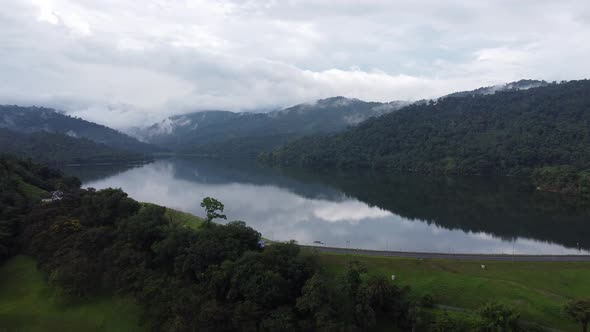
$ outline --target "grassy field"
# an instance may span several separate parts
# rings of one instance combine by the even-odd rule
[[[321,253],[320,259],[327,269],[336,275],[343,273],[351,259],[362,261],[368,268],[370,273],[381,274],[389,278],[394,273],[398,284],[412,287],[412,294],[417,297],[428,294],[432,296],[437,304],[475,311],[489,301],[497,301],[508,305],[520,312],[524,320],[566,331],[577,330],[577,326],[566,318],[561,309],[570,298],[590,298],[590,262],[486,262],[436,259],[424,260],[401,258],[333,254]],[[204,223],[203,219],[188,213],[167,209],[167,214],[173,221],[182,223],[197,229]],[[481,264],[486,265],[485,269],[481,269]]]
[[[74,305],[63,305],[43,279],[43,275],[37,269],[33,259],[25,256],[17,256],[0,265],[0,331],[16,331],[20,332],[45,331],[143,331],[138,325],[139,317],[139,307],[129,300],[113,297],[96,298],[79,302]]]
[[[183,224],[191,228],[195,229],[199,229],[203,225],[205,221],[201,218],[188,213],[176,210],[170,208],[166,208],[166,214],[165,212],[166,217],[173,221],[173,222]]]
[[[44,190],[23,181],[20,181],[19,186],[20,184],[20,189],[23,190],[26,195],[31,199],[36,200],[40,200],[43,196],[47,194],[48,193]]]
[[[365,256],[355,256],[335,254],[320,254],[320,260],[332,274],[338,275],[344,272],[350,260],[357,260],[363,262],[371,273],[384,275],[389,278],[395,273],[397,284],[410,286],[415,297],[429,294],[433,296],[435,303],[470,310],[475,310],[487,302],[493,300],[509,305],[521,313],[522,319],[566,331],[574,331],[580,329],[567,319],[562,312],[563,305],[572,298],[590,298],[590,262],[483,262],[452,260],[424,260],[400,258]],[[485,264],[486,268],[482,269],[480,264]]]

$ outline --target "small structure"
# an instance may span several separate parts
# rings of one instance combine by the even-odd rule
[[[46,198],[42,199],[42,202],[46,202],[44,203],[58,201],[62,199],[63,199],[64,193],[61,191],[54,191],[50,193],[50,198]]]
[[[324,245],[324,243],[320,241],[316,241],[318,240],[312,242],[315,244]]]
[[[258,241],[258,244],[260,248],[264,248],[266,245],[266,241],[262,239]]]
[[[481,268],[484,269],[486,269],[486,265],[482,264],[481,263]]]
[[[396,277],[396,275],[392,274],[391,277],[392,281],[395,281]]]

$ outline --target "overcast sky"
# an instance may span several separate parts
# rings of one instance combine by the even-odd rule
[[[0,0],[0,104],[46,105],[59,108],[81,117],[119,128],[158,120],[172,114],[204,109],[265,110],[337,95],[375,101],[409,100],[436,97],[447,93],[526,78],[552,80],[586,79],[590,70],[590,5],[588,0],[573,1],[513,0],[508,1],[462,0],[391,1],[379,0],[230,1],[98,0]]]

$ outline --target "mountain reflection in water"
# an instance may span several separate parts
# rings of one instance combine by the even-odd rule
[[[328,246],[371,249],[434,252],[547,254],[588,254],[590,227],[590,203],[562,195],[535,191],[526,181],[520,179],[469,177],[428,176],[411,174],[347,173],[325,173],[265,168],[258,165],[237,161],[222,161],[207,159],[182,159],[172,158],[126,168],[119,166],[82,166],[65,168],[66,173],[80,177],[85,186],[100,189],[110,187],[121,188],[136,200],[150,202],[201,215],[200,201],[207,196],[215,197],[225,204],[228,220],[243,220],[269,238],[280,241],[294,239],[305,245],[319,240]]]

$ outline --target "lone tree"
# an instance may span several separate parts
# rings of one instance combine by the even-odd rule
[[[590,322],[590,299],[581,299],[579,300],[573,300],[567,303],[564,308],[565,313],[573,320],[580,324],[583,332],[588,332],[588,326]]]
[[[222,214],[224,207],[222,203],[215,199],[210,197],[205,197],[202,201],[200,205],[201,207],[205,208],[207,217],[206,220],[206,224],[209,225],[213,219],[218,218],[227,219],[226,215]]]

